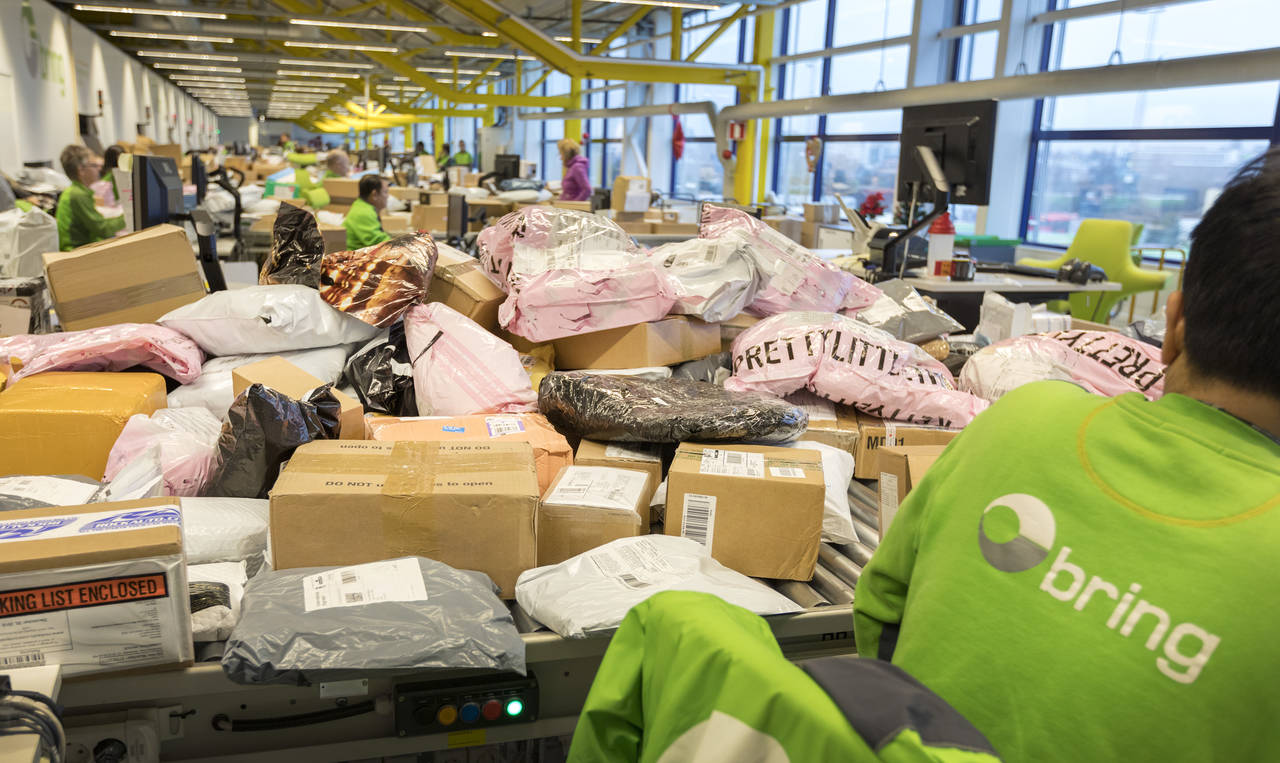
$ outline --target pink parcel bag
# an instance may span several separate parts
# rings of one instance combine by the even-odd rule
[[[119,371],[141,365],[186,385],[200,376],[204,354],[193,340],[178,331],[157,325],[129,323],[55,334],[21,335],[0,339],[0,363],[7,363],[15,367],[10,382],[35,374],[52,371],[87,371],[102,372]]]

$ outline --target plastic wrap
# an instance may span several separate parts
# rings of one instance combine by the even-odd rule
[[[1045,380],[1072,381],[1095,395],[1113,396],[1129,392],[1138,392],[1152,400],[1163,394],[1165,368],[1159,348],[1115,332],[1072,330],[1019,336],[990,345],[975,353],[965,365],[960,376],[961,387],[987,400],[994,401],[1013,389],[1028,383]]]
[[[384,327],[396,321],[413,305],[425,302],[438,255],[435,243],[428,232],[398,237],[360,250],[331,253],[323,257],[320,294],[328,304],[373,326]]]
[[[516,585],[516,600],[532,617],[565,638],[581,638],[589,633],[616,628],[632,607],[657,593],[670,590],[698,591],[715,595],[726,601],[761,615],[781,614],[799,611],[801,607],[774,590],[713,560],[699,543],[677,536],[654,535],[619,539],[552,566],[540,567],[521,573]]]
[[[742,313],[764,286],[765,278],[750,250],[747,232],[741,229],[733,229],[715,239],[701,238],[665,244],[654,249],[650,256],[672,281],[675,293],[675,301],[671,309],[673,313],[692,315],[708,322],[718,323]]]
[[[264,564],[268,538],[269,502],[263,499],[203,497],[197,498],[183,497],[180,501],[186,559],[191,564],[207,564],[219,562],[244,562],[249,576],[255,575]]]
[[[1122,333],[1162,349],[1165,338],[1166,321],[1162,318],[1154,318],[1135,321],[1128,326]]]
[[[725,384],[726,389],[737,391],[753,390],[781,396],[803,389],[877,417],[897,421],[961,428],[988,405],[987,401],[956,388],[955,381],[946,367],[915,345],[895,339],[884,331],[835,313],[797,312],[776,315],[760,322],[743,332],[732,345],[734,374]]]
[[[271,249],[259,277],[259,284],[296,284],[318,289],[321,281],[321,261],[324,255],[325,245],[315,217],[310,212],[290,204],[281,207],[274,223]]]
[[[204,564],[189,564],[187,568],[193,642],[223,641],[229,638],[239,618],[244,588],[247,578],[244,562],[231,562]]]
[[[300,284],[258,286],[215,292],[197,301],[170,312],[157,321],[161,325],[185,334],[211,355],[268,354],[369,341],[377,332],[376,328],[327,304],[318,291]]]
[[[893,279],[876,284],[883,294],[874,304],[853,313],[857,320],[885,331],[897,339],[918,344],[945,334],[964,331],[963,325],[919,295],[917,291],[901,279]]]
[[[79,475],[53,476],[33,475],[0,477],[0,511],[87,504],[91,502],[101,487],[101,483]]]
[[[673,371],[673,378],[686,379],[705,382],[723,386],[724,382],[731,376],[732,355],[728,352],[722,352],[676,366]]]
[[[334,439],[338,426],[336,415],[338,403],[333,394],[331,385],[326,385],[312,392],[305,401],[294,400],[277,391],[256,383],[249,386],[231,406],[219,436],[215,469],[203,492],[207,496],[220,497],[265,498],[278,477],[281,466],[299,445],[319,439]],[[328,415],[323,416],[321,406]]]
[[[219,419],[224,417],[235,398],[234,391],[233,372],[235,368],[275,356],[279,356],[326,383],[338,381],[347,358],[348,346],[343,345],[288,352],[269,353],[260,355],[233,355],[210,359],[203,364],[200,378],[189,384],[179,387],[168,394],[168,407],[175,408],[199,406],[208,410]]]
[[[620,258],[606,253],[621,253],[624,259],[643,259],[630,236],[612,221],[600,216],[585,212],[532,205],[508,214],[481,232],[477,239],[478,257],[487,275],[505,291],[522,278],[553,268],[541,265],[542,260],[554,264],[554,268],[579,267],[585,253],[588,263],[603,264],[592,258],[594,254],[602,255],[612,265],[617,265]],[[521,252],[521,265],[512,270],[518,247]],[[545,256],[539,256],[538,252],[548,252]],[[560,264],[567,260],[576,264]]]
[[[671,282],[651,261],[643,260],[610,270],[584,270],[560,269],[543,272],[512,287],[507,299],[499,307],[499,322],[506,329],[533,342],[539,342],[659,320],[668,314],[674,298]]]
[[[852,522],[847,494],[854,475],[854,459],[851,454],[843,450],[817,442],[798,441],[785,446],[816,451],[821,455],[825,489],[822,538],[823,542],[842,543],[851,543],[859,540]]]
[[[731,235],[744,235],[750,252],[766,281],[747,310],[755,315],[766,316],[792,310],[836,311],[841,309],[858,310],[874,303],[880,294],[878,289],[853,275],[824,261],[759,220],[739,210],[705,204],[702,211],[699,237],[706,239],[718,239]]]
[[[160,461],[163,472],[165,495],[178,496],[198,496],[211,475],[216,446],[221,429],[221,420],[202,407],[188,408],[161,409],[148,416],[139,414],[129,418],[110,452],[105,471],[105,478],[110,481],[143,450],[153,445],[160,447]]]
[[[510,614],[498,597],[489,578],[480,572],[457,570],[428,558],[410,557],[343,568],[305,568],[265,573],[251,580],[246,589],[239,623],[228,642],[221,666],[231,680],[245,684],[270,683],[309,685],[315,682],[402,674],[419,669],[476,669],[525,673],[525,647]]]
[[[587,373],[595,375],[620,376],[627,376],[652,381],[657,381],[672,378],[672,368],[665,366],[646,367],[615,369],[583,369],[583,373]]]
[[[591,440],[666,443],[747,441],[761,443],[779,443],[794,440],[806,431],[808,419],[802,408],[755,392],[730,392],[712,384],[680,379],[648,381],[632,377],[596,375],[580,372],[554,372],[545,377],[539,389],[539,409],[559,431]]]
[[[49,312],[48,295],[44,276],[34,276],[21,278],[8,278],[0,277],[0,312],[6,313],[0,319],[0,334],[20,331],[30,334],[42,334],[50,332],[52,328]],[[25,325],[22,325],[23,311],[27,312]],[[0,357],[0,366],[4,365],[4,360]],[[12,308],[12,314],[8,308]]]
[[[204,356],[195,342],[177,331],[157,325],[129,323],[113,325],[79,331],[50,334],[25,334],[0,339],[0,362],[7,362],[12,368],[9,383],[34,374],[55,371],[120,371],[141,365],[185,384],[199,378]]]
[[[405,315],[404,329],[412,365],[416,402],[420,414],[452,416],[485,413],[515,413],[536,411],[537,397],[517,351],[508,343],[495,336],[470,319],[442,303],[412,307]]]
[[[346,364],[344,378],[355,390],[366,413],[379,413],[395,416],[417,416],[419,412],[416,401],[413,372],[409,354],[404,323],[398,321],[352,355]]]
[[[0,278],[38,277],[43,275],[43,253],[59,251],[59,240],[56,218],[38,208],[25,211],[15,208],[0,213]]]

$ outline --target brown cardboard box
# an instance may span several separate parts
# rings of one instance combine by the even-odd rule
[[[1106,324],[1088,321],[1072,317],[1070,326],[1072,330],[1103,331],[1116,331],[1115,327]]]
[[[802,232],[800,242],[801,245],[807,248],[812,248],[816,247],[817,235],[818,228],[824,223],[818,222],[811,222],[806,220],[802,225]]]
[[[408,202],[420,202],[422,194],[427,192],[417,187],[393,186],[389,187],[390,195],[401,200]]]
[[[627,233],[633,235],[647,235],[653,233],[654,224],[646,222],[618,222],[617,224]]]
[[[858,418],[855,409],[851,406],[837,405],[830,401],[808,392],[800,392],[787,396],[787,400],[804,408],[809,416],[808,430],[798,439],[821,443],[846,451],[857,460],[859,436]]]
[[[654,518],[650,515],[649,506],[653,495],[663,478],[662,460],[659,445],[643,443],[609,443],[586,440],[581,440],[575,453],[574,466],[598,466],[628,469],[646,472],[647,478],[641,512],[644,527],[648,527]]]
[[[641,471],[608,467],[586,467],[574,465],[562,469],[545,495],[538,510],[537,533],[537,565],[542,566],[556,564],[619,538],[632,537],[647,532],[648,501],[646,492],[649,476]]]
[[[626,200],[628,193],[635,192],[648,194],[652,191],[648,177],[630,176],[619,176],[614,179],[611,191],[611,207],[616,211],[623,211],[626,207]],[[644,203],[644,208],[650,206],[647,197]],[[635,211],[644,211],[640,209]]]
[[[759,322],[761,318],[745,313],[741,313],[733,318],[721,323],[721,352],[731,352],[733,341],[744,331]]]
[[[485,275],[477,259],[442,244],[437,244],[438,258],[427,296],[428,302],[441,302],[470,318],[486,329],[495,333],[499,330],[498,309],[506,297],[505,293]]]
[[[411,214],[408,212],[383,212],[380,216],[383,230],[394,237],[408,233],[411,227]]]
[[[0,395],[0,475],[80,475],[96,480],[103,479],[109,453],[129,417],[136,414],[148,415],[166,406],[166,389],[163,377],[150,373],[49,372],[26,377],[10,384]]]
[[[492,199],[468,199],[467,202],[469,214],[473,216],[477,210],[484,210],[488,219],[488,223],[491,224],[514,209],[514,205],[510,202],[494,198]]]
[[[804,217],[804,221],[808,223],[836,223],[839,219],[836,205],[828,204],[823,204],[803,203]]]
[[[557,368],[564,370],[583,369],[619,369],[670,365],[700,358],[720,351],[720,330],[718,324],[708,324],[696,319],[679,316],[671,316],[662,320],[614,329],[575,335],[554,341]]]
[[[176,162],[180,164],[184,157],[182,148],[180,144],[154,144],[149,147],[151,155],[171,158]]]
[[[349,204],[359,197],[358,188],[360,178],[327,178],[322,181],[324,188],[329,194],[331,203]]]
[[[643,222],[660,223],[664,222],[661,208],[651,207],[643,213]]]
[[[662,235],[686,235],[692,238],[697,236],[699,232],[699,226],[694,223],[664,223],[654,223],[652,233]]]
[[[881,470],[879,454],[883,447],[935,445],[946,445],[959,434],[959,430],[892,422],[859,413],[857,417],[859,432],[857,452],[855,456],[855,477],[861,479],[877,479]]]
[[[324,382],[279,356],[272,356],[256,362],[240,366],[233,370],[233,392],[237,396],[252,384],[258,383],[298,400],[302,399],[312,390],[324,384]],[[344,440],[364,440],[365,432],[362,404],[334,388],[333,392],[340,404],[340,437]]]
[[[28,664],[60,665],[63,676],[77,676],[192,662],[190,609],[178,501],[174,497],[8,511],[0,514],[0,524],[19,530],[9,536],[0,558],[0,611],[4,611],[4,638],[0,640],[0,663],[9,666]],[[24,536],[21,529],[43,528],[42,532]]]
[[[333,225],[317,222],[318,227],[325,245],[325,254],[347,250],[346,241],[346,232],[345,227],[338,225]],[[272,236],[276,218],[276,214],[268,214],[261,217],[250,226],[250,232],[261,233]]]
[[[332,203],[322,208],[321,211],[331,212],[345,216],[350,211],[351,205],[349,204],[332,204]]]
[[[422,230],[437,233],[445,233],[448,229],[448,207],[443,205],[439,206],[433,205],[420,204],[412,208],[411,219],[411,226],[414,231]]]
[[[235,169],[243,172],[251,168],[248,157],[240,155],[231,155],[225,157],[223,161],[224,166],[230,169]]]
[[[943,452],[945,445],[925,445],[921,446],[898,446],[882,448],[879,453],[880,471],[879,476],[879,534],[883,537],[902,503],[913,486],[919,482],[927,470]]]
[[[790,216],[766,216],[762,218],[765,223],[796,243],[800,243],[803,233],[804,220],[798,217]]]
[[[108,239],[67,252],[43,253],[45,275],[62,326],[69,331],[130,322],[151,323],[170,311],[206,296],[204,282],[193,251],[182,228],[166,224],[121,237]]]
[[[461,185],[464,187],[474,188],[479,186],[479,180],[482,174],[475,172],[464,172],[461,176]]]
[[[512,598],[517,575],[536,565],[535,525],[539,494],[530,444],[516,441],[453,442],[351,442],[339,440],[307,443],[296,450],[269,495],[272,556],[277,569],[317,566],[340,566],[418,555],[460,568],[485,572],[502,590],[502,597]]]
[[[613,218],[618,224],[631,223],[650,223],[654,221],[647,219],[647,212],[637,212],[615,211]]]
[[[259,179],[264,179],[277,172],[287,167],[283,162],[271,162],[259,160],[253,163],[252,168],[253,171]]]
[[[592,212],[590,201],[558,201],[552,201],[551,206],[556,208],[569,209],[586,212]]]
[[[675,209],[670,209],[664,208],[660,210],[663,223],[675,223],[679,222],[679,211]]]
[[[747,576],[810,581],[816,564],[821,536],[825,488],[820,455],[817,451],[764,446],[732,445],[706,445],[686,443],[679,445],[669,471],[667,507],[664,526],[665,534],[689,537],[711,547],[711,557]]]

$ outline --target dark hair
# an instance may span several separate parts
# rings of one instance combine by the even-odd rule
[[[377,175],[366,175],[361,177],[358,186],[358,191],[359,197],[367,202],[371,195],[380,191],[385,180]]]
[[[114,170],[118,165],[119,156],[125,152],[123,147],[117,144],[112,144],[104,150],[104,170]]]
[[[1270,347],[1280,330],[1280,147],[1255,158],[1230,180],[1194,230],[1183,286],[1186,353],[1192,368],[1206,376],[1280,399],[1280,357]]]

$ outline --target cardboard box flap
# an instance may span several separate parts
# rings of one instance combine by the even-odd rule
[[[480,442],[446,443],[413,441],[383,442],[363,441],[349,444],[360,447],[346,447],[342,441],[317,441],[299,447],[272,491],[272,495],[345,492],[359,494],[411,495],[441,493],[466,494],[519,495],[538,492],[532,446],[524,442]]]
[[[71,567],[148,557],[179,555],[183,552],[180,505],[175,497],[0,512],[0,573],[26,572],[50,567],[52,559],[57,567]]]

